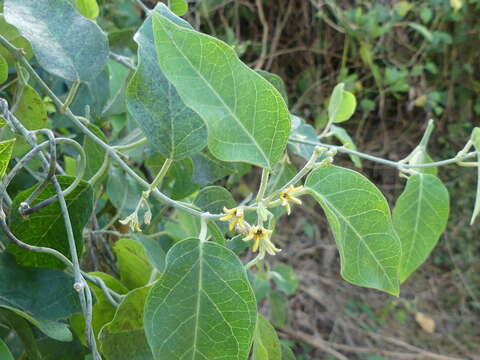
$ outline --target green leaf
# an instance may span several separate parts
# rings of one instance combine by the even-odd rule
[[[8,64],[6,59],[0,54],[0,84],[1,84],[7,81],[8,77]]]
[[[26,59],[29,60],[31,59],[33,55],[31,45],[24,37],[20,36],[20,34],[16,28],[6,22],[3,13],[0,16],[0,34],[4,37],[13,45],[18,48],[20,48],[24,51]],[[15,60],[11,53],[4,47],[0,45],[0,53],[5,59],[9,65],[9,66],[13,66],[15,64]]]
[[[193,180],[196,184],[205,185],[210,184],[227,176],[234,174],[238,172],[238,168],[234,164],[221,161],[212,156],[209,152],[202,152],[192,156],[192,160],[194,165]]]
[[[4,117],[0,115],[0,129],[4,127],[7,123],[7,122]]]
[[[14,360],[13,356],[7,346],[0,337],[0,359],[5,360]]]
[[[219,186],[210,186],[202,189],[198,194],[194,201],[194,204],[204,211],[207,211],[213,214],[223,212],[223,207],[232,208],[236,206],[236,202],[230,192],[224,188]]]
[[[337,110],[333,122],[338,123],[344,122],[351,118],[356,109],[357,104],[355,96],[350,92],[344,90],[342,99],[340,105]]]
[[[33,130],[40,129],[46,127],[47,123],[47,113],[44,102],[40,96],[33,88],[28,85],[25,85],[21,94],[21,99],[20,97],[19,102],[14,114],[21,123],[29,130]]]
[[[410,10],[414,7],[414,5],[408,1],[400,1],[394,4],[394,6],[395,10],[400,17],[403,17],[407,15]]]
[[[210,186],[202,189],[198,194],[193,203],[202,210],[214,214],[222,213],[224,207],[229,208],[233,208],[236,206],[236,202],[230,192],[224,188],[219,186]],[[228,229],[228,223],[220,221],[216,221],[216,223],[224,234]]]
[[[92,314],[92,328],[96,337],[97,337],[102,327],[113,319],[116,311],[116,308],[110,303],[101,289],[95,285],[89,284],[97,300],[93,307]],[[108,274],[100,272],[93,272],[88,274],[97,277],[104,281],[105,285],[110,289],[120,294],[124,294],[128,292],[128,290],[119,280]],[[85,323],[83,314],[74,314],[70,319],[70,324],[75,333],[83,345],[87,346],[85,328]]]
[[[433,39],[433,36],[431,32],[424,26],[418,23],[415,23],[411,22],[407,24],[413,29],[420,33],[421,35],[425,37],[425,39],[429,41],[430,43]]]
[[[164,157],[178,160],[189,156],[202,150],[207,145],[207,130],[204,121],[194,112],[184,104],[174,87],[163,74],[159,66],[159,60],[155,46],[152,28],[152,16],[149,16],[136,34],[134,39],[138,45],[139,66],[129,83],[126,95],[126,100],[128,111],[138,123],[147,138]],[[165,11],[164,5],[160,4],[156,7],[156,11]],[[181,25],[190,28],[186,23]]]
[[[299,284],[299,280],[290,266],[284,264],[276,265],[270,273],[271,273],[273,280],[279,289],[288,295],[292,295],[296,290]]]
[[[110,77],[109,68],[105,67],[94,79],[81,83],[78,89],[74,100],[70,106],[72,113],[79,115],[87,116],[86,111],[86,106],[88,105],[90,111],[89,118],[96,119],[101,117],[104,108],[109,100],[110,94],[110,89],[109,85]],[[70,120],[64,115],[57,113],[55,118],[63,118],[65,123],[69,124]]]
[[[345,129],[342,128],[334,125],[331,125],[330,131],[334,137],[336,137],[342,144],[345,148],[353,150],[357,150],[357,148],[352,139]],[[357,168],[362,168],[361,160],[357,155],[353,155],[349,154],[349,156],[352,161]]]
[[[340,84],[336,85],[332,92],[328,107],[328,114],[329,120],[330,122],[334,122],[339,111],[342,105],[343,98],[344,94],[344,84],[342,83],[338,83]]]
[[[302,140],[307,140],[313,142],[318,142],[317,133],[315,129],[311,125],[306,123],[305,120],[299,117],[292,115],[292,130],[291,137],[295,139]],[[306,160],[309,160],[311,157],[315,148],[315,145],[305,144],[295,142],[287,144],[289,151],[296,155],[300,156]]]
[[[266,194],[268,195],[279,189],[283,186],[289,181],[297,174],[297,170],[294,165],[285,161],[278,164],[275,168],[273,173],[270,177],[267,186]]]
[[[81,345],[77,338],[70,342],[60,342],[46,337],[39,339],[35,339],[41,354],[41,360],[84,360],[88,352],[87,348]]]
[[[120,279],[125,286],[130,289],[134,289],[146,285],[149,281],[152,268],[144,249],[143,245],[138,242],[131,239],[124,238],[117,241],[114,245],[113,250],[116,256],[120,274]]]
[[[106,192],[109,199],[119,212],[122,217],[130,215],[135,209],[137,203],[141,196],[143,189],[132,177],[128,175],[120,168],[117,168],[109,172],[109,175],[106,188]]]
[[[448,191],[440,180],[436,176],[425,174],[417,174],[409,177],[405,188],[396,203],[393,213],[394,228],[401,242],[402,248],[402,254],[399,273],[401,283],[405,281],[426,259],[437,243],[441,234],[445,230],[449,214],[449,196]]]
[[[16,139],[13,139],[9,140],[0,142],[0,178],[1,180],[4,176],[6,171],[12,154],[14,144]]]
[[[68,327],[61,320],[81,311],[78,295],[73,288],[74,278],[61,271],[50,269],[37,269],[18,266],[10,255],[0,252],[0,307],[10,310],[24,318],[37,327],[46,335],[60,341],[70,341],[72,337]]]
[[[373,183],[360,174],[354,171],[334,166],[316,169],[308,177],[305,184],[306,189],[319,203],[325,212],[340,253],[342,277],[351,283],[384,291],[394,295],[399,295],[399,285],[398,272],[401,250],[400,243],[394,232],[389,208],[386,199]]]
[[[202,117],[208,127],[208,147],[213,155],[222,161],[241,161],[268,168],[272,168],[283,155],[290,131],[290,118],[286,104],[279,93],[271,84],[241,62],[232,48],[226,44],[212,37],[181,27],[159,14],[153,14],[154,34],[160,68],[169,81],[171,81],[185,103]]]
[[[100,344],[100,348],[106,360],[153,360],[154,358],[148,345],[144,330],[144,307],[145,301],[150,289],[150,286],[136,289],[128,293],[121,303],[116,312],[114,319],[102,328],[99,335]]]
[[[25,201],[28,197],[38,186],[37,185],[20,193],[14,198],[9,216],[10,229],[19,239],[28,244],[53,248],[70,258],[70,250],[68,244],[68,239],[64,221],[58,200],[25,217],[20,214],[18,210],[21,202]],[[82,253],[84,241],[82,232],[84,227],[90,218],[93,206],[93,192],[88,183],[81,181],[75,189],[69,194],[65,198],[70,218],[78,255]],[[13,254],[20,265],[47,268],[58,268],[63,269],[66,265],[58,259],[48,254],[31,252],[12,243],[7,246],[7,251]],[[56,194],[53,184],[49,184],[46,188],[42,190],[32,205],[51,197]],[[58,182],[64,190],[74,181],[74,177],[62,176],[57,176]]]
[[[85,172],[83,178],[87,181],[93,177],[101,167],[104,161],[106,152],[104,148],[98,144],[89,136],[85,136],[83,142],[83,146],[86,156],[86,165]],[[108,144],[108,140],[100,128],[93,124],[89,123],[87,126],[89,130],[93,132],[100,139]]]
[[[269,303],[270,307],[270,313],[271,323],[275,326],[280,328],[285,326],[287,322],[288,314],[288,301],[286,296],[275,290],[270,289],[268,296]]]
[[[253,360],[281,360],[281,349],[280,342],[273,326],[260,314],[258,314],[257,323],[255,333],[253,348]]]
[[[478,166],[477,169],[477,175],[478,173],[477,180],[477,188],[475,202],[474,209],[470,223],[472,226],[475,221],[476,218],[480,212],[480,166]],[[472,144],[474,145],[475,149],[477,152],[477,161],[480,162],[480,128],[476,127],[475,127],[472,133],[471,138]]]
[[[250,244],[246,241],[242,241],[245,236],[246,235],[240,234],[235,236],[229,240],[226,241],[226,247],[236,254],[238,255],[239,254],[243,252],[249,245]]]
[[[164,270],[165,266],[165,253],[159,242],[145,235],[141,234],[136,234],[132,237],[138,242],[143,245],[146,254],[150,262],[161,274]]]
[[[188,239],[180,242],[170,249],[167,255],[165,274],[156,283],[149,294],[145,307],[145,329],[148,341],[156,359],[169,359],[184,358],[201,360],[222,358],[239,359],[247,359],[255,328],[256,314],[255,298],[249,285],[244,267],[236,255],[224,247],[214,243],[201,242],[197,239]]]
[[[257,302],[259,302],[265,298],[268,294],[270,289],[270,282],[269,280],[265,278],[265,274],[257,273],[251,272],[253,271],[248,271],[248,278],[251,286],[254,292]]]
[[[280,93],[286,104],[288,104],[288,98],[284,81],[281,77],[273,73],[267,72],[269,71],[260,70],[256,70],[256,72],[272,84],[278,91]]]
[[[21,343],[19,347],[23,346],[25,353],[29,360],[43,360],[39,351],[36,340],[34,334],[30,325],[24,318],[12,311],[5,309],[0,308],[0,323],[4,325],[13,330],[16,334]],[[66,331],[68,332],[68,328]],[[19,349],[20,351],[23,349]]]
[[[75,0],[76,9],[85,17],[91,19],[95,19],[98,17],[99,13],[99,7],[96,0]]]
[[[49,72],[70,81],[88,81],[94,79],[104,68],[108,59],[108,41],[106,36],[97,24],[79,14],[69,0],[5,0],[4,5],[4,12],[6,21],[15,26],[25,38],[30,41],[37,60],[42,67]]]
[[[296,360],[296,358],[293,352],[290,347],[283,343],[281,343],[281,359],[284,360]]]
[[[188,11],[188,5],[187,0],[168,0],[168,5],[172,12],[179,16],[181,16],[185,15]]]

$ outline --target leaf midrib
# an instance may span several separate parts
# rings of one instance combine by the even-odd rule
[[[336,216],[341,218],[350,229],[354,232],[373,258],[388,280],[393,289],[396,288],[394,283],[390,277],[387,273],[377,257],[370,248],[363,238],[358,232],[353,225],[349,222],[347,218],[343,216],[339,210],[330,202],[323,196],[312,188],[310,189],[327,205],[332,209]]]
[[[421,201],[423,194],[423,175],[419,175],[418,194],[417,208],[413,233],[414,235],[410,245],[410,249],[409,249],[407,258],[406,259],[404,264],[410,264],[410,261],[412,256],[412,252],[417,239],[417,235],[420,216],[421,211],[422,207],[422,201]]]

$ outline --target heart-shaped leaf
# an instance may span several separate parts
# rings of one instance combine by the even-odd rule
[[[243,360],[247,359],[254,333],[257,314],[255,298],[248,282],[243,264],[231,251],[220,245],[208,242],[201,242],[197,239],[187,239],[176,244],[167,255],[165,272],[150,291],[145,307],[145,328],[148,341],[156,359],[169,359],[186,358],[194,360],[206,360],[224,358]]]

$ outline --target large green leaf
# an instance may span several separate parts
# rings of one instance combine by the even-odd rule
[[[147,342],[144,329],[144,308],[145,300],[150,289],[150,286],[136,289],[128,293],[119,306],[112,321],[105,325],[101,330],[99,335],[101,351],[106,360],[153,360],[154,358]]]
[[[254,295],[249,285],[243,264],[231,251],[215,243],[201,242],[197,239],[188,239],[180,242],[171,248],[167,256],[165,273],[150,291],[145,307],[145,326],[147,338],[156,359],[190,359],[194,360],[227,359],[246,360],[254,333],[257,313]]]
[[[25,201],[38,185],[37,185],[20,193],[14,198],[9,215],[9,224],[12,231],[20,240],[31,245],[48,247],[56,249],[66,256],[70,258],[70,252],[64,220],[58,200],[25,217],[20,214],[18,210],[21,202]],[[71,193],[65,197],[75,239],[78,254],[82,253],[84,241],[82,231],[89,219],[93,206],[93,192],[88,183],[81,181]],[[58,259],[48,254],[31,252],[12,243],[7,246],[7,251],[13,254],[20,265],[48,268],[64,268],[65,264]],[[39,195],[32,205],[51,197],[56,194],[53,184],[49,184]],[[62,189],[66,189],[73,182],[74,178],[66,176],[57,176]]]
[[[280,342],[273,326],[260,314],[258,314],[257,322],[254,341],[253,348],[253,355],[252,360],[281,360],[281,349]]]
[[[14,360],[13,356],[7,346],[0,337],[0,359],[5,360]]]
[[[4,12],[6,21],[15,26],[25,38],[29,40],[37,60],[44,69],[51,73],[71,81],[88,81],[94,79],[104,68],[108,58],[108,41],[106,36],[97,24],[79,14],[69,0],[5,0],[4,5]]]
[[[78,295],[73,287],[74,279],[65,273],[57,270],[49,269],[39,269],[22,267],[17,265],[12,257],[5,253],[0,253],[0,307],[10,310],[14,312],[32,323],[48,336],[61,341],[71,341],[71,334],[63,320],[73,314],[81,311]]]
[[[282,156],[290,131],[290,118],[286,104],[276,89],[266,80],[243,64],[230,46],[212,37],[177,25],[162,15],[153,14],[153,25],[155,41],[160,67],[164,74],[175,87],[185,103],[200,115],[207,124],[208,132],[208,147],[214,156],[224,161],[241,161],[271,169]]]
[[[402,254],[399,274],[401,282],[405,281],[426,259],[437,243],[442,232],[445,230],[449,214],[449,196],[448,191],[441,181],[435,176],[427,174],[417,174],[409,177],[405,189],[398,199],[393,212],[393,221],[395,230],[401,242],[402,248]]]
[[[341,261],[341,273],[344,279],[354,284],[384,291],[395,295],[399,295],[399,287],[398,270],[401,252],[400,243],[394,232],[388,203],[380,191],[370,181],[360,174],[354,171],[334,166],[316,169],[308,177],[305,184],[306,189],[321,205],[326,215],[339,249]]]
[[[138,45],[139,64],[134,75],[129,83],[126,95],[127,109],[138,123],[146,136],[159,152],[165,157],[173,159],[180,159],[191,155],[203,149],[207,142],[207,131],[205,123],[198,115],[185,105],[173,86],[162,73],[159,67],[152,28],[152,16],[149,16],[136,34],[134,38]],[[164,5],[160,4],[155,8],[159,11],[165,11]],[[180,22],[181,26],[189,27],[188,23]]]

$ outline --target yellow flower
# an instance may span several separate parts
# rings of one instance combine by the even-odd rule
[[[244,209],[241,207],[229,209],[225,207],[223,209],[226,215],[220,218],[221,221],[230,221],[229,227],[230,231],[231,231],[236,228],[237,224],[239,225],[240,229],[241,229],[245,228],[244,213]]]
[[[276,248],[274,244],[271,242],[270,237],[273,231],[265,229],[263,226],[252,226],[249,231],[247,236],[242,240],[248,241],[253,239],[252,251],[255,252],[259,249],[259,258],[263,259],[266,253],[274,256],[276,253],[281,251],[281,249]]]
[[[287,214],[290,215],[291,213],[291,209],[290,202],[301,205],[302,201],[299,199],[293,196],[292,195],[299,192],[303,190],[303,186],[295,187],[291,184],[288,188],[280,192],[280,197],[282,206],[284,206],[287,210]]]

